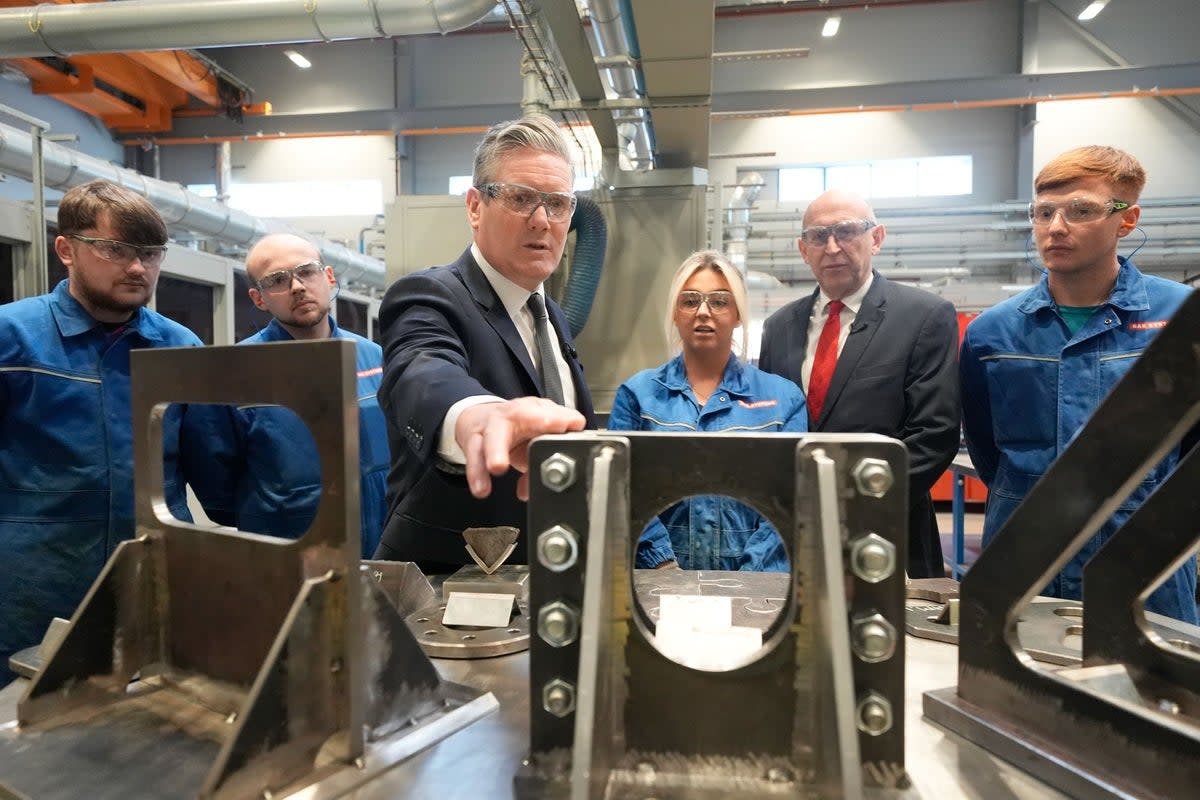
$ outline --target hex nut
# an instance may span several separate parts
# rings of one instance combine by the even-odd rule
[[[548,644],[554,647],[564,647],[574,642],[577,638],[579,625],[578,614],[574,609],[559,600],[545,605],[539,610],[537,630],[540,637]]]
[[[863,536],[858,537],[851,543],[850,556],[851,571],[859,578],[869,583],[879,583],[895,573],[897,561],[896,548],[891,542],[875,533],[871,532]]]
[[[868,616],[856,617],[852,625],[852,648],[859,659],[867,663],[878,663],[890,659],[895,653],[897,642],[896,628],[881,614],[875,613]]]
[[[887,698],[871,690],[859,702],[856,709],[856,724],[859,730],[871,736],[879,736],[890,730],[893,724],[893,714],[891,704]]]
[[[543,707],[545,711],[557,717],[562,718],[572,713],[576,706],[576,693],[573,685],[558,678],[554,678],[543,686]]]
[[[573,531],[563,525],[555,525],[539,535],[537,542],[537,554],[539,562],[548,569],[554,572],[562,572],[575,565],[578,558],[578,549],[577,538]]]
[[[853,473],[855,483],[860,494],[875,497],[883,497],[894,483],[894,476],[890,464],[885,460],[873,458],[864,458],[859,461],[854,468]]]
[[[576,463],[573,458],[565,454],[556,452],[542,462],[540,468],[541,480],[546,487],[556,492],[564,491],[574,484],[576,477]]]

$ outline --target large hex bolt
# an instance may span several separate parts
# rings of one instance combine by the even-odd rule
[[[541,480],[546,487],[556,492],[564,491],[574,484],[576,477],[576,461],[566,454],[556,452],[542,462],[540,468]]]
[[[889,541],[875,533],[871,532],[863,536],[858,537],[851,543],[850,554],[850,564],[852,572],[860,579],[869,583],[879,583],[895,573],[897,559],[895,546]]]
[[[578,634],[579,621],[577,612],[571,607],[560,601],[555,601],[541,607],[538,616],[538,634],[547,643],[554,647],[564,647],[574,642]]]
[[[855,617],[852,626],[852,648],[860,660],[869,663],[876,663],[888,660],[894,655],[897,642],[896,628],[878,612],[867,616]]]
[[[577,537],[570,529],[560,525],[556,525],[540,534],[537,540],[537,554],[539,562],[548,569],[554,572],[562,572],[576,564],[578,553]]]
[[[543,707],[545,711],[557,717],[563,718],[575,711],[576,699],[575,689],[573,685],[558,678],[554,678],[543,686]]]
[[[858,491],[862,494],[874,497],[883,497],[894,483],[894,477],[889,463],[881,459],[871,458],[863,458],[854,467],[853,474]]]
[[[871,736],[879,736],[890,730],[893,724],[893,714],[891,704],[887,698],[871,690],[859,700],[856,710],[856,724],[859,730]]]

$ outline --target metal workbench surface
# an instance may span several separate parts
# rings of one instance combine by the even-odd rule
[[[473,724],[389,771],[380,779],[350,795],[355,800],[377,800],[401,798],[426,798],[474,800],[512,797],[512,777],[528,749],[529,690],[527,653],[487,659],[471,660],[434,659],[443,678],[494,693],[499,702],[499,711]],[[924,798],[1062,798],[1066,797],[972,744],[922,719],[921,693],[956,683],[957,648],[951,645],[909,636],[906,642],[906,731],[907,767],[915,787]],[[0,725],[14,725],[16,703],[28,682],[19,680],[0,691]],[[81,791],[89,776],[80,775]]]
[[[526,653],[493,659],[470,661],[435,660],[440,672],[446,679],[494,692],[500,703],[499,713],[474,724],[397,768],[375,787],[354,796],[363,800],[402,797],[474,800],[478,798],[511,797],[511,776],[528,749],[529,692]],[[907,766],[914,785],[923,797],[938,800],[953,798],[1062,798],[1066,797],[976,746],[922,719],[921,698],[922,692],[955,684],[958,652],[955,646],[909,636],[906,642],[906,732]]]

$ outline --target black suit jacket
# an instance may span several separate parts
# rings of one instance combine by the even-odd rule
[[[437,446],[444,415],[455,402],[473,395],[494,395],[506,399],[543,395],[542,381],[514,324],[468,249],[454,264],[424,270],[399,279],[387,290],[379,315],[384,351],[384,373],[378,397],[387,422],[392,464],[388,480],[389,512],[377,557],[456,564],[470,562],[461,534],[466,527],[510,525],[523,530],[511,563],[526,563],[526,505],[516,498],[516,470],[494,479],[491,495],[482,501],[471,496],[464,477],[438,468]],[[559,306],[547,298],[547,310],[573,378],[578,408],[593,425],[590,395],[570,337],[568,324]]]
[[[908,448],[910,460],[909,574],[913,577],[942,577],[944,571],[940,540],[929,491],[957,453],[960,439],[960,405],[956,371],[958,331],[954,305],[928,292],[891,282],[875,271],[873,282],[863,301],[839,357],[819,419],[810,421],[810,430],[828,432],[866,432],[882,434],[902,440]],[[820,290],[807,297],[789,304],[771,316],[765,324],[758,367],[788,378],[800,385],[812,309]]]

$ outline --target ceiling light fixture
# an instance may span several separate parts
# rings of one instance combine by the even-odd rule
[[[307,69],[312,66],[311,61],[294,49],[283,50],[285,56],[293,62],[298,67],[302,69]]]
[[[1110,0],[1094,0],[1076,17],[1080,21],[1088,21],[1096,17],[1105,7]]]
[[[835,36],[839,32],[841,18],[840,15],[831,15],[825,22],[822,31],[822,37],[829,38]]]

